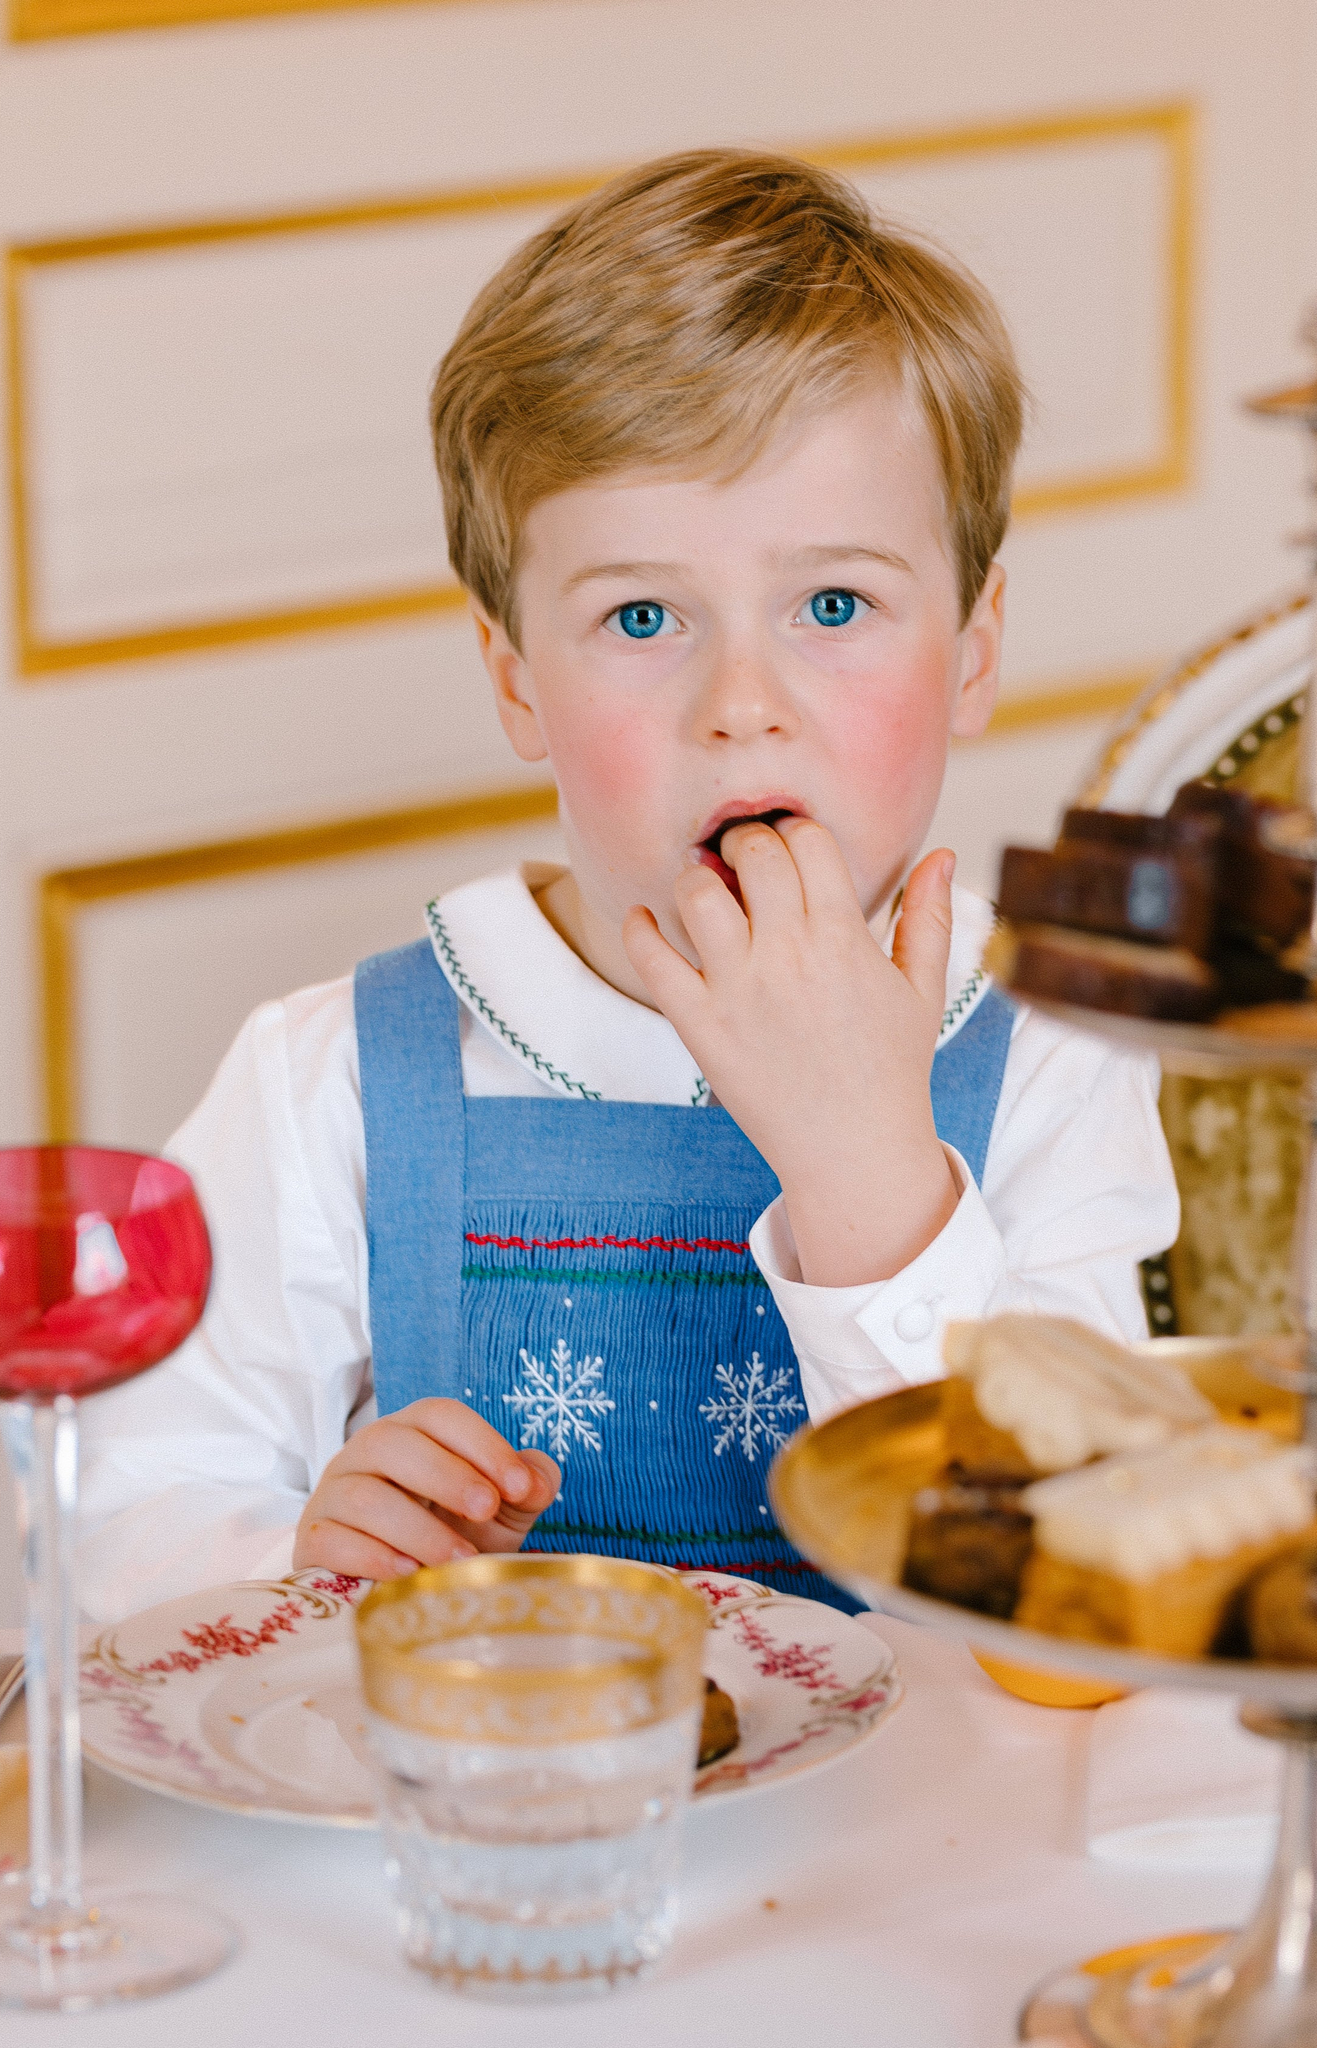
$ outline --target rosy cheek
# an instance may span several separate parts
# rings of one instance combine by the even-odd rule
[[[835,758],[846,766],[847,780],[897,801],[901,810],[920,803],[930,779],[940,784],[950,732],[943,664],[930,661],[909,672],[895,688],[888,683],[877,702],[869,692],[857,691],[838,707],[831,734]]]
[[[586,694],[548,723],[546,738],[562,796],[582,835],[598,844],[602,838],[614,842],[619,824],[626,828],[633,847],[646,818],[656,814],[663,752],[645,717],[611,708],[606,714]],[[613,844],[609,852],[621,852],[623,847]]]

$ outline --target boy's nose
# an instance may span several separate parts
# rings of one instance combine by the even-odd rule
[[[767,660],[748,652],[728,653],[714,663],[701,697],[698,713],[701,738],[709,742],[743,742],[765,736],[793,737],[799,729],[799,717],[788,689]]]

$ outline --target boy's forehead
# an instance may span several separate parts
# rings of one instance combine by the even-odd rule
[[[692,558],[711,540],[735,543],[787,566],[820,567],[840,554],[874,554],[910,567],[911,553],[930,542],[947,552],[942,482],[935,445],[919,404],[889,379],[873,380],[834,404],[783,421],[763,451],[729,474],[713,450],[706,466],[616,471],[542,499],[526,516],[519,561],[559,571],[573,587],[603,568],[657,568]]]

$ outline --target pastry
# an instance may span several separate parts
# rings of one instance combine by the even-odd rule
[[[1248,1646],[1255,1657],[1267,1662],[1317,1664],[1317,1551],[1305,1548],[1275,1560],[1256,1575],[1245,1590],[1244,1617]]]
[[[948,1463],[969,1473],[1023,1479],[1072,1468],[1104,1454],[1156,1448],[1180,1433],[1212,1422],[1215,1410],[1179,1367],[1157,1356],[1140,1354],[1075,1320],[1008,1312],[986,1320],[947,1324],[942,1353],[951,1375],[944,1390],[943,1411]]]
[[[999,1618],[1010,1618],[1018,1597],[1021,1574],[1031,1546],[1031,1518],[1021,1507],[1019,1486],[975,1483],[951,1473],[939,1484],[922,1489],[914,1498],[902,1583],[912,1590]]]
[[[1199,780],[1183,785],[1172,801],[1167,820],[1216,818],[1220,827],[1220,849],[1217,866],[1218,904],[1223,927],[1254,943],[1265,942],[1279,949],[1288,945],[1308,927],[1313,916],[1314,864],[1273,845],[1270,836],[1290,825],[1300,839],[1306,836],[1306,815],[1287,804]]]
[[[1220,978],[1213,967],[1182,947],[1158,947],[1047,924],[998,927],[985,953],[985,966],[1010,988],[1048,1000],[1145,1017],[1184,1021],[1207,1021],[1221,1007],[1223,996]]]
[[[723,1757],[738,1745],[740,1734],[735,1705],[730,1696],[715,1684],[713,1679],[706,1677],[702,1725],[696,1767],[702,1767]]]
[[[1026,995],[1124,1014],[1172,1021],[1207,1022],[1222,1010],[1299,1003],[1307,995],[1307,977],[1285,964],[1285,951],[1311,925],[1315,864],[1285,847],[1307,843],[1307,812],[1199,779],[1181,787],[1164,817],[1071,808],[1054,850],[1007,848],[1003,856],[999,907],[1009,924],[994,939],[988,963],[994,973]]]
[[[1215,1424],[1184,1434],[1158,1449],[1115,1457],[1035,1483],[1022,1493],[1021,1506],[1034,1517],[1034,1548],[1024,1570],[1015,1621],[1027,1628],[1182,1657],[1203,1657],[1211,1650],[1241,1589],[1255,1571],[1314,1534],[1314,1453],[1306,1446],[1283,1447],[1261,1433]]]
[[[1222,1002],[1227,1007],[1249,1008],[1256,1006],[1292,1005],[1306,1000],[1309,985],[1306,976],[1287,967],[1276,954],[1232,938],[1218,939],[1211,960],[1220,980]]]
[[[1179,810],[1161,814],[1123,813],[1086,807],[1073,807],[1065,812],[1059,837],[1062,844],[1082,842],[1156,853],[1195,852],[1215,863],[1223,828],[1223,818],[1216,812],[1189,804]]]
[[[1003,852],[998,903],[1001,913],[1018,923],[1056,925],[1138,941],[1185,947],[1192,953],[1206,954],[1216,930],[1216,864],[1214,848],[1200,844],[1179,848],[1151,849],[1079,839],[1067,842],[1063,837],[1054,850],[1009,847]]]

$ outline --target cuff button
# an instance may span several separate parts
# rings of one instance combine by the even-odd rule
[[[893,1325],[896,1335],[903,1340],[912,1343],[926,1339],[932,1332],[935,1320],[933,1309],[929,1303],[920,1301],[906,1304],[896,1314]]]

